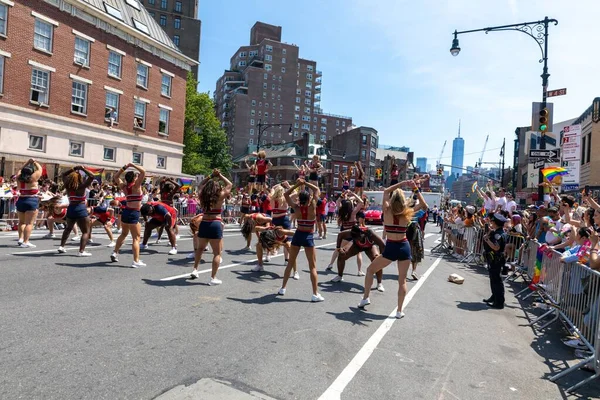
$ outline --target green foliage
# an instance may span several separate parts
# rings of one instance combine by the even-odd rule
[[[224,174],[228,174],[232,165],[225,132],[221,127],[214,110],[214,103],[207,93],[200,93],[196,92],[197,82],[190,72],[187,77],[184,141],[183,172],[190,175],[207,174],[215,168],[220,169]]]

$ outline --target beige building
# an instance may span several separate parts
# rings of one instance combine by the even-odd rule
[[[600,97],[597,97],[583,114],[572,123],[575,124],[581,124],[582,128],[581,146],[580,189],[589,184],[591,190],[595,192],[596,198],[600,192],[600,141],[598,138],[600,134]]]

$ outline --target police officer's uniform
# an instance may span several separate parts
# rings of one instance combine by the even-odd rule
[[[490,285],[492,294],[489,299],[483,300],[491,306],[492,308],[504,309],[505,295],[505,289],[501,274],[506,262],[504,252],[507,241],[507,236],[502,227],[506,220],[503,215],[496,213],[493,218],[500,227],[486,235],[492,244],[499,246],[499,250],[494,250],[488,245],[487,241],[484,241],[484,248],[486,251],[486,258],[488,262],[488,266],[490,281]]]

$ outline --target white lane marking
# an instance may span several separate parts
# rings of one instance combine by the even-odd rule
[[[220,266],[219,269],[220,270],[226,269],[238,266],[252,263],[258,261],[258,259],[253,259],[239,263],[230,264],[225,266]],[[160,281],[170,281],[190,277],[190,273],[185,273],[187,274],[183,274],[169,277],[160,279]],[[321,245],[315,246],[313,248],[321,248],[337,244],[335,243],[329,243]],[[207,273],[212,271],[212,267],[211,269],[201,270],[197,272],[200,274]],[[285,256],[283,254],[279,254],[275,256],[271,256],[271,259]],[[301,251],[305,251],[302,248]]]
[[[366,362],[367,361],[383,338],[391,328],[396,319],[397,308],[395,308],[388,317],[368,340],[351,361],[330,386],[319,398],[319,400],[340,400],[343,391]],[[431,266],[407,294],[404,302],[403,309],[405,309],[417,292],[442,260],[438,257]]]
[[[426,239],[429,237],[433,236],[436,234],[434,233],[429,233],[425,234],[423,238]]]

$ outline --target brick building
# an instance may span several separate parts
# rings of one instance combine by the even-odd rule
[[[375,178],[378,138],[377,132],[374,128],[366,127],[358,127],[334,136],[331,141],[331,150],[333,154],[345,154],[345,161],[349,162],[360,161],[365,173],[365,178],[364,185],[365,189],[375,189]],[[341,181],[338,186],[341,190]]]
[[[197,19],[198,11],[198,0],[141,0],[149,13],[167,34],[176,46],[186,55],[194,60],[199,60],[201,29],[201,21]],[[196,79],[198,79],[198,65],[193,65],[192,71]]]
[[[258,22],[251,29],[250,44],[239,48],[231,58],[229,69],[218,79],[214,96],[217,115],[227,133],[229,146],[234,157],[245,154],[249,146],[261,146],[281,144],[300,139],[305,131],[311,133],[319,143],[325,143],[352,126],[352,118],[326,113],[320,108],[322,77],[315,61],[300,58],[298,45],[281,42],[281,27]],[[282,126],[265,128],[261,124],[282,124]]]
[[[45,164],[50,178],[59,172],[60,165],[84,164],[93,167],[103,167],[108,171],[115,171],[128,162],[143,165],[150,173],[180,175],[183,152],[184,109],[187,73],[196,62],[182,54],[137,0],[111,0],[110,4],[99,0],[24,0],[17,2],[0,0],[0,15],[7,15],[0,27],[0,138],[1,174],[6,176],[15,172],[26,159],[34,158]],[[114,123],[111,128],[111,109]]]

